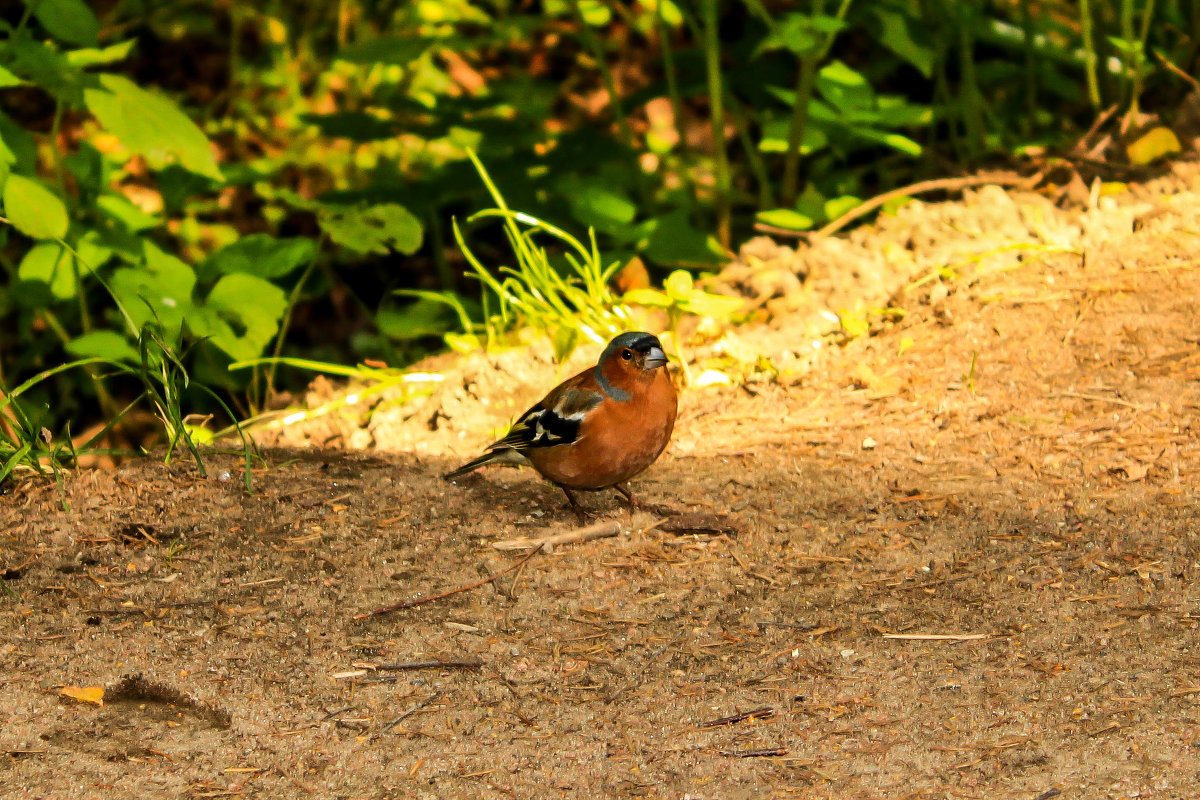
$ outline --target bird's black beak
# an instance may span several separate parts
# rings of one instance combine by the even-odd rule
[[[653,369],[667,364],[668,360],[666,354],[660,347],[653,346],[647,351],[644,362],[645,369]]]

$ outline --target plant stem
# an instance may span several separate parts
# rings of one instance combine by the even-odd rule
[[[1146,42],[1147,44],[1150,24],[1153,17],[1155,6],[1155,0],[1147,0],[1143,13],[1138,40],[1138,52],[1131,67],[1133,74],[1132,78],[1130,108],[1129,115],[1135,122],[1139,114],[1140,96],[1142,89]],[[1132,0],[1125,1],[1132,6]]]
[[[1091,0],[1080,0],[1080,22],[1082,43],[1084,50],[1085,73],[1089,99],[1094,111],[1098,112],[1101,106],[1101,100],[1097,75],[1097,57],[1094,40],[1093,21],[1091,10]]]
[[[1038,59],[1035,46],[1035,34],[1031,4],[1031,0],[1020,0],[1020,6],[1021,18],[1024,36],[1024,68],[1026,113],[1020,124],[1022,135],[1028,137],[1032,132],[1036,117],[1038,89],[1037,85]]]
[[[717,220],[717,237],[722,247],[728,249],[731,243],[731,180],[725,136],[724,96],[720,63],[720,49],[717,8],[717,0],[702,0],[701,7],[710,110],[714,156],[714,197]]]
[[[790,206],[795,202],[799,188],[799,167],[803,142],[809,118],[809,110],[818,64],[828,53],[834,41],[835,34],[828,34],[814,50],[802,57],[798,71],[786,152],[784,160],[784,171],[780,192],[780,200],[783,205]],[[842,0],[834,17],[840,21],[844,19],[852,0]],[[821,16],[824,11],[824,0],[814,0],[812,17]]]
[[[986,137],[982,116],[982,96],[979,90],[974,57],[974,37],[972,29],[969,4],[958,4],[957,15],[958,38],[962,86],[960,94],[964,124],[967,136],[967,146],[969,154],[973,156],[982,151],[986,145]]]
[[[268,395],[274,391],[276,369],[293,312],[304,286],[317,265],[326,239],[326,234],[322,233],[316,244],[313,255],[290,294],[275,342],[273,355],[275,360],[270,363],[266,374],[265,389],[259,400],[259,406],[264,405]],[[257,369],[254,374],[257,378]]]
[[[677,145],[679,156],[686,161],[687,146],[683,104],[678,83],[678,75],[671,43],[671,32],[663,16],[663,2],[660,0],[656,5],[656,19],[663,58],[663,63],[668,92],[672,108],[673,120],[678,141]],[[693,197],[695,187],[692,184]]]
[[[763,210],[771,208],[775,205],[772,195],[770,178],[764,161],[750,135],[748,120],[743,108],[732,93],[727,93],[726,98],[739,140],[741,144],[748,163],[758,184],[758,209]]]
[[[435,210],[431,210],[427,217],[430,243],[433,257],[442,291],[455,291],[455,277],[445,256],[444,228],[440,214]]]
[[[596,62],[606,88],[621,139],[632,154],[637,152],[636,143],[625,112],[624,105],[616,87],[615,80],[602,44],[584,17],[579,0],[571,0],[571,6],[580,29],[580,37]],[[649,190],[640,167],[636,166],[635,173],[637,189],[644,203],[650,204]]]

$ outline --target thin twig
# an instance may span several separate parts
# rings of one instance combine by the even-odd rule
[[[926,641],[968,641],[988,638],[991,634],[883,634],[883,638],[901,640]]]
[[[479,581],[438,594],[402,602],[380,608],[370,612],[355,615],[353,619],[359,620],[421,605],[441,600],[459,593],[469,591],[494,582],[499,578],[521,568],[538,553],[555,544],[576,542],[618,535],[620,526],[613,521],[599,523],[574,531],[529,542],[530,552],[520,560],[505,569]]]
[[[577,530],[538,539],[527,538],[504,540],[493,543],[493,548],[500,550],[523,550],[531,548],[549,550],[559,545],[576,543],[617,536],[620,532],[619,524],[615,521],[603,521]]]
[[[981,185],[1001,185],[1031,188],[1041,180],[1043,174],[1039,173],[1031,177],[1024,177],[1013,174],[983,175],[936,179],[923,181],[889,191],[876,196],[859,205],[822,227],[813,234],[809,232],[777,227],[760,223],[755,225],[755,230],[776,235],[803,237],[811,235],[819,237],[832,235],[853,221],[869,213],[895,198],[934,191],[954,191]]]
[[[1200,91],[1200,81],[1190,75],[1182,70],[1159,52],[1154,50],[1154,54],[1163,65],[1169,70],[1190,84],[1195,91]]]
[[[483,663],[480,659],[455,659],[443,660],[431,659],[378,665],[373,668],[380,671],[395,671],[443,668],[465,668],[472,669],[481,667]]]
[[[698,727],[702,729],[717,727],[736,724],[746,720],[759,719],[768,719],[776,715],[776,711],[773,707],[765,706],[753,710],[729,716],[716,719],[701,723]]]
[[[501,571],[479,581],[438,594],[398,603],[376,609],[370,612],[355,615],[353,619],[358,620],[415,607],[447,598],[456,594],[472,590],[491,583],[522,566],[542,550],[537,546],[527,555],[517,562]]]
[[[377,738],[389,732],[402,721],[432,703],[440,697],[437,692],[424,700],[416,703],[398,716],[389,721],[373,738]]]
[[[786,756],[789,751],[785,748],[762,748],[762,749],[740,750],[742,751],[723,750],[719,751],[721,755],[730,757],[745,758],[774,757]]]

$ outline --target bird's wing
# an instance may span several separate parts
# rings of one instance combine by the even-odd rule
[[[578,380],[572,380],[559,386],[538,404],[531,408],[520,417],[505,437],[494,443],[489,449],[510,448],[522,452],[530,449],[570,444],[578,439],[581,425],[587,413],[602,402],[603,394],[598,390],[581,385]]]

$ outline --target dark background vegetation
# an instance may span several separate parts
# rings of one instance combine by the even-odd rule
[[[0,478],[20,463],[67,462],[143,414],[173,446],[197,436],[188,413],[216,414],[220,424],[248,418],[279,402],[275,389],[301,387],[308,374],[263,363],[230,371],[230,363],[286,355],[316,362],[408,364],[448,341],[460,348],[493,343],[536,319],[483,286],[455,234],[489,271],[514,261],[501,223],[467,218],[498,203],[468,155],[474,151],[508,205],[598,247],[585,302],[608,308],[621,298],[603,287],[614,270],[637,256],[656,285],[672,270],[712,271],[756,229],[798,233],[820,226],[882,190],[990,166],[1032,172],[1060,162],[1089,165],[1110,180],[1181,146],[1176,131],[1186,120],[1200,40],[1200,1],[1172,0],[958,2],[954,0],[873,0],[625,2],[621,0],[406,0],[334,3],[29,0],[3,3],[0,21],[0,170],[7,225],[0,226]],[[579,272],[552,246],[551,265],[572,282]]]

